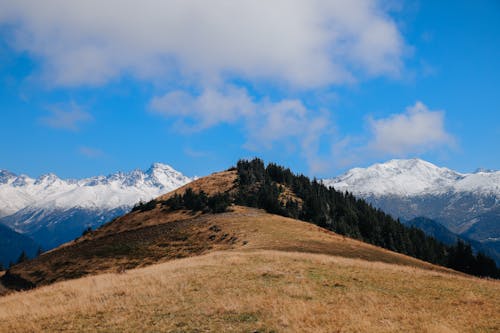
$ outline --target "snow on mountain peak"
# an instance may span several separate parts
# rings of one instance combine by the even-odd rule
[[[59,182],[63,182],[58,176],[52,173],[51,173],[40,176],[34,183],[36,185],[40,185],[49,186]]]
[[[16,179],[17,175],[7,170],[0,169],[0,184],[4,184],[8,183],[8,182]]]
[[[137,169],[127,173],[119,172],[106,176],[98,176],[77,180],[70,179],[66,180],[61,179],[54,174],[46,174],[35,180],[23,175],[19,176],[5,170],[0,170],[0,201],[4,204],[0,209],[0,217],[12,214],[19,210],[31,206],[35,208],[54,208],[63,209],[77,207],[96,209],[104,208],[108,209],[131,206],[140,201],[146,201],[175,189],[193,180],[185,176],[168,165],[159,163],[155,163],[145,172]]]
[[[497,170],[489,169],[481,168],[479,168],[475,170],[474,173],[493,173],[497,172]]]
[[[170,172],[178,172],[170,166],[170,165],[157,162],[155,163],[153,163],[146,173],[157,171]]]
[[[489,194],[500,194],[500,172],[486,173],[463,174],[443,167],[439,167],[429,162],[419,159],[395,159],[384,163],[375,164],[366,168],[355,168],[336,178],[324,180],[325,184],[341,191],[347,191],[364,196],[369,195],[379,196],[384,195],[411,196],[429,194],[441,194],[451,192],[481,192]]]

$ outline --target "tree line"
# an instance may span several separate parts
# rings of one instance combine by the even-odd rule
[[[182,194],[175,194],[166,200],[158,200],[154,199],[146,203],[140,202],[132,208],[131,212],[140,211],[142,212],[152,210],[159,204],[163,207],[173,210],[182,210],[180,209],[195,211],[200,211],[204,213],[221,213],[226,211],[231,202],[230,196],[226,193],[217,193],[211,196],[207,194],[202,190],[198,192],[193,191],[190,187]]]
[[[407,227],[379,209],[375,208],[365,201],[355,197],[350,193],[337,191],[331,187],[327,187],[315,179],[311,181],[307,176],[293,174],[290,169],[271,163],[266,166],[262,160],[258,159],[248,160],[240,160],[237,164],[236,168],[238,175],[238,193],[235,199],[236,204],[264,209],[268,212],[309,222],[343,235],[360,240],[397,252],[473,275],[500,278],[500,271],[493,260],[482,253],[474,254],[470,245],[459,240],[454,246],[449,246],[427,235],[421,230],[414,227]],[[285,187],[291,190],[296,198],[290,198],[283,194]]]

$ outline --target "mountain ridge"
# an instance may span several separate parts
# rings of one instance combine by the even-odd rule
[[[195,179],[185,176],[167,164],[159,163],[154,163],[145,171],[137,169],[127,172],[116,172],[106,176],[97,176],[79,179],[62,179],[52,173],[45,174],[35,179],[25,175],[18,175],[6,170],[0,170],[0,201],[4,204],[0,209],[0,222],[17,232],[30,236],[45,249],[51,249],[78,236],[87,228],[94,228],[128,211],[136,204],[141,201],[146,201],[175,189]]]
[[[116,172],[106,176],[102,175],[79,179],[62,179],[52,173],[45,174],[35,179],[23,174],[19,175],[7,170],[0,170],[0,198],[6,207],[0,211],[3,216],[12,214],[19,210],[29,206],[45,207],[50,206],[61,208],[75,207],[76,206],[89,208],[102,206],[115,208],[121,206],[130,206],[141,200],[148,200],[161,194],[183,185],[193,179],[185,176],[167,164],[153,163],[150,168],[145,171],[138,169],[127,172]],[[120,195],[112,200],[100,200],[102,196],[112,194]],[[103,186],[109,186],[110,190],[106,193],[99,193],[103,191]],[[79,198],[79,202],[75,205],[75,198]],[[71,196],[66,201],[61,198]],[[95,189],[94,194],[91,189]]]
[[[500,196],[500,171],[479,169],[473,173],[462,173],[443,167],[439,167],[429,162],[415,158],[413,159],[394,159],[384,163],[377,163],[365,168],[354,168],[337,177],[322,180],[326,185],[332,186],[341,191],[347,190],[353,194],[378,196],[383,195],[414,196],[430,194],[443,194],[449,192],[468,192],[487,195],[492,194]]]

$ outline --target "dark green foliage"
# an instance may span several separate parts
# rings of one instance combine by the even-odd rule
[[[92,233],[92,229],[91,227],[88,227],[82,232],[82,236],[84,236]]]
[[[173,210],[185,209],[187,210],[217,213],[221,213],[226,211],[231,202],[229,195],[226,193],[219,193],[209,197],[203,190],[196,194],[192,189],[188,188],[183,195],[176,194],[161,204]]]
[[[152,200],[146,203],[145,203],[141,201],[133,207],[131,211],[134,212],[134,211],[138,211],[142,212],[151,210],[155,208],[157,203],[156,200]]]
[[[18,264],[29,260],[29,258],[24,250],[23,250],[16,262],[16,264]]]
[[[274,164],[265,165],[261,159],[255,159],[250,161],[240,160],[237,164],[239,191],[236,197],[236,204],[265,209],[267,212],[295,218],[310,222],[343,235],[358,239],[385,248],[433,263],[445,266],[467,273],[481,276],[500,277],[500,271],[495,265],[493,260],[481,253],[474,257],[469,245],[461,243],[451,246],[446,245],[432,237],[426,236],[422,230],[412,227],[407,227],[380,210],[373,207],[363,200],[355,198],[352,194],[339,192],[332,188],[328,188],[316,180],[312,180],[302,175],[295,175],[290,170]],[[283,186],[289,187],[302,202],[302,206],[292,199],[284,203],[278,199]]]
[[[448,266],[451,268],[479,276],[499,277],[498,270],[494,261],[481,252],[476,255],[474,255],[470,244],[465,243],[459,239],[456,244],[456,245],[450,248],[448,259]]]
[[[207,205],[211,212],[214,213],[221,213],[226,211],[228,206],[230,205],[230,199],[228,194],[226,193],[220,193],[215,195],[208,198]]]

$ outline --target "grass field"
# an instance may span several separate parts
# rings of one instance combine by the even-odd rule
[[[201,256],[177,260],[116,274],[106,274],[67,281],[25,292],[16,293],[0,298],[0,332],[58,332],[62,331],[89,332],[256,332],[500,332],[500,283],[411,267],[317,254],[260,250],[216,252]]]

